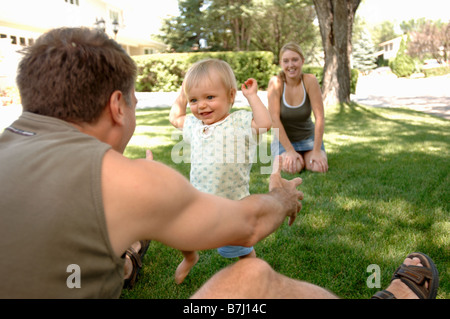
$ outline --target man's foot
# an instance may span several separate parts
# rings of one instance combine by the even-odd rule
[[[143,240],[134,243],[126,252],[124,268],[124,284],[123,288],[132,289],[135,283],[136,283],[139,272],[142,267],[142,260],[149,247],[150,240]]]
[[[175,274],[175,281],[177,284],[181,284],[189,273],[193,266],[198,262],[199,258],[199,256],[197,252],[193,252],[193,253],[186,255],[184,255],[184,258],[177,268]]]
[[[422,253],[412,253],[407,257],[402,265],[395,272],[390,285],[387,289],[376,293],[372,298],[377,299],[434,299],[437,293],[439,282],[439,277],[437,269],[430,257]]]

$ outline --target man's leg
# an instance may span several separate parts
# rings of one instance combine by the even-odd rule
[[[275,272],[265,261],[257,258],[244,258],[217,273],[198,290],[191,298],[205,299],[209,298],[216,299],[262,299],[267,298],[271,299],[280,298],[316,298],[321,299],[336,298],[336,296],[322,288],[308,283],[292,279]]]
[[[290,299],[298,298],[315,299],[324,299],[337,298],[334,294],[322,288],[306,282],[295,280],[275,272],[267,263],[260,259],[256,258],[245,258],[222,270],[215,275],[200,288],[191,298],[218,299],[262,299],[266,298],[273,299],[279,298]],[[397,279],[392,281],[386,290],[393,294],[397,299],[415,299],[419,297],[406,285],[401,280]],[[406,258],[403,263],[407,266],[411,265],[423,267],[418,258]]]

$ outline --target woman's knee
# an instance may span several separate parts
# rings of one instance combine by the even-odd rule
[[[286,162],[285,157],[286,153],[281,154],[282,158],[283,158],[282,171],[288,173],[293,174],[300,173],[305,167],[304,161],[301,153],[300,152],[296,152],[302,157],[302,161],[300,158],[296,158],[294,163],[292,165],[288,165]]]

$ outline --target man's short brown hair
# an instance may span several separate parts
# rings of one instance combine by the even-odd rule
[[[35,44],[23,50],[24,56],[19,64],[17,80],[24,111],[55,117],[67,121],[77,123],[84,122],[91,123],[96,121],[107,104],[111,95],[114,91],[119,90],[124,94],[127,103],[131,106],[131,94],[135,84],[137,67],[131,58],[117,42],[110,38],[103,32],[86,28],[60,28],[51,30],[38,38]]]

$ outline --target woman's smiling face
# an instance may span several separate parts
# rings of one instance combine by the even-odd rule
[[[304,62],[302,58],[299,54],[295,52],[290,50],[286,50],[282,55],[280,61],[281,66],[287,78],[299,78],[301,74],[302,70],[302,67]]]

